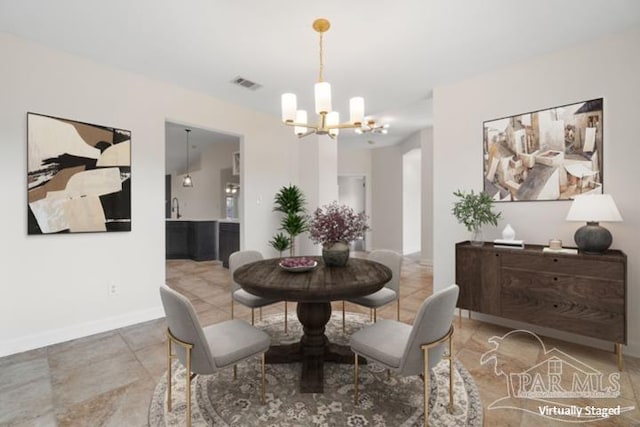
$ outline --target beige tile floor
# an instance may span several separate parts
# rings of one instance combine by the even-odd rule
[[[164,321],[162,319],[6,357],[0,359],[0,426],[146,426],[149,400],[155,384],[165,369]],[[507,388],[504,379],[495,375],[492,366],[479,364],[482,354],[493,347],[487,339],[505,334],[509,329],[469,319],[464,315],[460,329],[457,320],[454,341],[456,356],[472,374],[479,388],[484,407],[485,426],[507,426],[572,425],[565,423],[552,423],[538,416],[513,409],[487,409],[487,405],[506,394]],[[229,272],[216,262],[196,262],[185,260],[169,260],[167,264],[166,278],[169,285],[188,296],[194,305],[204,326],[230,318]],[[432,293],[432,277],[429,270],[407,257],[403,265],[401,284],[401,321],[412,322],[419,304]],[[538,345],[530,339],[520,338],[500,350],[500,365],[505,372],[520,372],[543,360],[543,355]],[[543,337],[546,347],[555,347],[606,374],[616,372],[616,359],[613,353]],[[640,400],[640,359],[625,357],[625,369],[620,378],[621,396],[615,404],[638,407]],[[589,425],[623,426],[640,425],[640,411],[636,409],[622,416]],[[396,308],[393,304],[378,311],[378,317],[395,319]],[[236,305],[235,315],[250,321],[250,310]],[[283,311],[283,303],[263,309],[263,315]],[[347,304],[347,311],[366,312],[363,308]],[[295,310],[295,304],[289,303],[289,310]]]

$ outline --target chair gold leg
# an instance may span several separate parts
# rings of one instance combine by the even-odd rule
[[[424,379],[424,427],[428,426],[428,407],[430,392],[430,383],[429,385],[430,380],[429,376],[430,370],[429,371],[428,353],[428,349],[423,347],[424,363],[424,373],[423,371]]]
[[[284,330],[285,334],[288,333],[288,312],[287,301],[284,301]]]
[[[343,335],[345,332],[345,302],[343,299],[342,304],[342,329]]]
[[[187,427],[191,427],[191,349],[187,347],[186,352],[186,411],[186,417]]]
[[[234,319],[234,303],[232,298],[231,302],[231,306],[230,308],[231,314],[231,319]]]
[[[167,411],[170,412],[172,411],[172,397],[171,395],[172,383],[171,379],[172,375],[171,358],[172,360],[172,343],[167,333]]]
[[[354,402],[354,406],[356,406],[358,401],[359,396],[358,381],[358,367],[359,369],[358,360],[358,355],[354,353]]]
[[[255,316],[253,307],[251,310],[251,323],[253,327],[254,324]]]
[[[264,405],[265,403],[265,353],[262,353],[261,356],[261,404]]]
[[[377,310],[375,307],[373,310],[373,322],[376,323],[377,321]]]
[[[390,380],[390,375],[391,377],[390,370],[390,369],[387,369],[387,380]]]
[[[458,309],[459,313],[459,327],[462,328],[462,309],[460,308]]]

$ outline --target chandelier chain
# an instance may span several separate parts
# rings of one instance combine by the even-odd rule
[[[324,65],[323,57],[324,53],[323,44],[323,34],[324,33],[320,32],[319,47],[319,57],[320,61],[319,74],[319,82],[323,82],[324,81],[323,77]]]
[[[189,134],[191,130],[186,128],[187,136],[186,152],[187,166],[186,170],[187,176],[189,173],[190,163],[189,158]]]

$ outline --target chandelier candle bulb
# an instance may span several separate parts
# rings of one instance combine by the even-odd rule
[[[364,97],[354,97],[350,99],[350,122],[355,125],[361,125],[364,121]]]
[[[329,135],[333,137],[335,137],[339,135],[339,129],[337,128],[331,129],[332,126],[336,126],[339,125],[340,121],[339,113],[335,111],[334,111],[327,114],[326,124],[329,129]]]
[[[295,94],[291,93],[286,93],[281,96],[282,114],[282,118],[283,122],[292,122],[296,119],[297,102],[297,98]]]
[[[322,81],[315,84],[315,108],[317,114],[324,114],[328,113],[332,111],[331,100],[331,88],[330,83]]]
[[[307,123],[307,114],[306,110],[297,110],[295,117],[295,123],[306,125]],[[295,134],[299,136],[304,134],[307,132],[307,128],[303,126],[295,126],[294,129]]]

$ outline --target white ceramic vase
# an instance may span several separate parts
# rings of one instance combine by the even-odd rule
[[[511,226],[510,224],[507,224],[505,228],[503,229],[502,234],[502,239],[505,240],[514,240],[515,238],[515,231]]]

